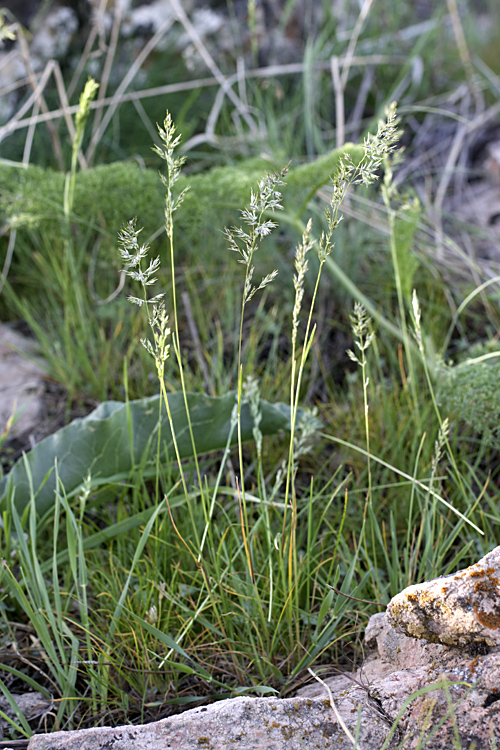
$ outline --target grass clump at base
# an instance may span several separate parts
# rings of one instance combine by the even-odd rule
[[[240,436],[241,410],[245,400],[253,416],[256,448],[255,480],[246,474],[247,451],[238,439],[236,486],[227,483],[227,450],[218,470],[201,465],[185,402],[194,454],[191,468],[182,464],[172,423],[173,445],[172,465],[159,464],[153,485],[141,479],[140,465],[134,473],[131,488],[119,491],[108,511],[113,515],[106,527],[128,522],[127,540],[108,533],[110,551],[84,553],[88,513],[91,506],[90,483],[81,498],[78,520],[66,499],[63,486],[56,485],[57,506],[54,544],[61,540],[62,516],[72,537],[44,554],[39,548],[35,497],[23,517],[30,522],[30,542],[16,550],[27,573],[26,590],[40,577],[52,555],[52,582],[44,586],[44,600],[35,606],[55,609],[59,619],[38,624],[46,641],[53,639],[57,629],[74,662],[82,645],[71,627],[63,633],[68,609],[60,597],[61,575],[81,606],[80,621],[90,618],[90,595],[103,624],[112,623],[106,634],[94,623],[86,646],[96,658],[83,660],[100,663],[104,653],[113,665],[119,664],[126,632],[140,633],[159,672],[187,670],[191,681],[206,683],[209,692],[225,690],[234,695],[251,689],[263,693],[281,689],[337,640],[338,621],[347,604],[339,599],[330,613],[331,595],[324,593],[327,580],[337,580],[340,574],[334,550],[339,545],[338,524],[346,514],[341,496],[345,481],[329,483],[322,493],[307,492],[301,500],[296,482],[297,460],[307,449],[315,421],[301,422],[299,402],[305,363],[313,340],[312,305],[307,317],[304,343],[300,343],[300,321],[308,252],[314,247],[310,222],[296,252],[295,301],[292,323],[291,422],[290,448],[271,483],[263,471],[258,386],[245,376],[244,340],[246,308],[256,293],[273,283],[274,271],[254,283],[254,258],[263,238],[276,227],[268,213],[281,209],[282,176],[262,178],[257,193],[250,192],[250,203],[242,213],[243,226],[225,230],[229,246],[240,255],[244,270],[238,346],[237,391],[234,413],[235,432]],[[144,295],[131,300],[146,309],[153,339],[143,339],[144,348],[154,357],[163,401],[168,410],[169,401],[165,383],[165,370],[171,347],[185,395],[183,355],[179,338],[173,239],[173,216],[184,196],[175,196],[182,161],[173,155],[177,140],[168,117],[160,133],[163,143],[161,154],[167,164],[165,214],[172,283],[170,300],[172,322],[168,321],[164,294],[148,297],[161,261],[148,259],[148,246],[141,246],[135,223],[131,222],[121,234],[121,255],[128,275],[143,285]],[[346,154],[334,183],[334,193],[327,217],[329,229],[318,241],[320,270],[331,250],[332,235],[340,219],[338,212],[350,183],[371,180],[384,152],[393,145],[395,129],[391,123],[366,145],[364,158],[357,166]],[[8,606],[25,610],[29,606],[21,585],[7,570],[3,576],[13,597]],[[109,680],[99,666],[92,680],[94,708],[110,693]],[[78,680],[58,676],[63,702],[78,695]],[[82,560],[85,570],[79,574],[75,550],[94,558],[93,566]],[[58,723],[75,721],[73,712],[60,706]],[[13,524],[19,533],[24,522],[12,506]],[[350,590],[355,567],[352,560],[344,582]],[[323,534],[334,542],[333,552],[329,541],[311,551]],[[62,559],[69,559],[69,579],[59,566]],[[116,584],[102,592],[103,577]],[[208,655],[211,641],[216,655],[210,660]],[[158,458],[163,439],[158,430]],[[232,676],[226,675],[225,663],[231,665]],[[147,507],[153,508],[147,519],[142,515]]]

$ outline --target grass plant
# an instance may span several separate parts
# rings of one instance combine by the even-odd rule
[[[385,603],[408,584],[453,571],[475,561],[496,543],[500,518],[496,477],[498,435],[488,407],[494,390],[496,367],[492,349],[471,352],[463,332],[471,322],[479,340],[497,325],[493,281],[446,290],[428,250],[426,205],[400,193],[394,153],[399,135],[394,108],[375,136],[366,136],[361,160],[347,147],[329,188],[314,198],[323,182],[301,182],[305,173],[326,168],[327,158],[267,175],[247,191],[240,223],[216,231],[229,247],[222,262],[200,252],[178,258],[180,242],[206,244],[205,222],[215,223],[204,176],[181,175],[180,141],[169,115],[155,134],[154,158],[164,163],[166,248],[140,241],[138,224],[132,221],[121,231],[121,260],[128,276],[123,286],[134,298],[128,312],[118,295],[96,311],[82,277],[91,243],[74,243],[72,222],[79,207],[77,165],[128,149],[116,126],[116,141],[104,134],[114,115],[94,119],[90,85],[80,104],[63,202],[61,245],[52,248],[42,223],[26,242],[47,243],[33,254],[46,305],[16,307],[50,354],[53,372],[78,397],[86,380],[95,399],[144,395],[161,388],[160,410],[174,391],[220,394],[236,389],[232,429],[238,435],[244,408],[253,418],[253,443],[223,448],[218,455],[199,455],[185,399],[193,458],[182,459],[175,447],[164,457],[164,435],[158,430],[156,472],[152,480],[140,460],[129,478],[95,488],[91,471],[76,498],[57,480],[54,508],[37,516],[35,490],[24,513],[11,501],[1,520],[0,620],[5,637],[0,643],[0,689],[14,711],[10,737],[28,737],[32,731],[154,720],[200,703],[236,695],[289,695],[315,671],[324,677],[327,664],[350,668],[346,656],[362,660],[361,634],[374,602]],[[365,14],[326,19],[332,32],[311,39],[294,85],[287,83],[293,72],[280,68],[280,80],[259,67],[247,72],[234,99],[224,94],[205,118],[205,90],[222,82],[198,83],[178,121],[188,117],[186,153],[204,164],[238,160],[269,146],[272,164],[314,155],[365,131],[397,89],[405,112],[422,121],[426,110],[443,104],[418,66],[435,42],[444,11],[438,8],[421,33],[407,5],[382,3],[379,15],[365,2]],[[262,436],[260,394],[273,401],[288,401],[291,416],[289,436]],[[263,164],[253,160],[245,183],[237,163],[216,178],[231,207]],[[49,701],[43,721],[27,722],[11,697],[27,688],[39,690]],[[402,29],[406,67],[396,69],[395,27]],[[438,49],[433,67],[455,59],[449,42]],[[486,100],[494,98],[496,79],[483,73],[481,88]],[[473,361],[453,366],[441,364],[462,348]],[[183,229],[181,216],[199,201],[205,208]],[[256,15],[249,14],[252,54],[257,57]],[[251,130],[256,108],[267,128]],[[462,44],[460,76],[471,68]],[[38,648],[33,653],[22,639],[25,629]],[[333,81],[337,105],[334,117],[329,96]],[[384,172],[380,201],[374,182]],[[126,105],[124,87],[113,106]],[[294,232],[297,240],[293,259],[289,241]],[[37,150],[47,137],[37,130]],[[291,259],[296,273],[282,273]],[[8,280],[3,295],[13,304]],[[409,697],[392,732],[415,696]],[[442,175],[437,198],[447,189]],[[378,85],[368,86],[370,68]],[[15,658],[6,645],[16,643]]]
[[[173,705],[231,695],[287,693],[306,670],[334,652],[350,632],[350,600],[327,589],[330,584],[344,593],[386,601],[411,580],[439,573],[457,564],[456,541],[461,537],[464,560],[481,530],[467,521],[480,499],[462,513],[441,497],[437,471],[445,447],[450,452],[446,420],[441,424],[426,480],[420,475],[426,435],[419,434],[412,474],[386,462],[372,442],[370,350],[380,356],[366,312],[358,302],[352,319],[356,354],[351,354],[361,373],[359,414],[366,450],[332,435],[326,437],[366,457],[367,486],[357,503],[356,491],[348,492],[354,470],[361,489],[364,469],[353,465],[350,474],[340,467],[325,481],[312,480],[307,488],[296,483],[300,456],[307,456],[315,422],[300,423],[299,408],[307,362],[314,340],[313,312],[322,268],[333,246],[333,235],[342,217],[339,212],[350,184],[374,181],[375,169],[395,147],[397,132],[393,109],[375,138],[365,141],[365,157],[357,166],[346,156],[337,175],[327,216],[328,231],[319,239],[317,281],[309,305],[302,342],[299,337],[307,258],[314,245],[310,221],[296,250],[295,301],[291,311],[290,440],[279,469],[267,476],[259,423],[259,389],[255,380],[245,380],[245,312],[258,290],[272,294],[273,271],[255,287],[253,259],[261,240],[276,227],[267,215],[281,206],[279,189],[286,174],[265,177],[242,215],[246,227],[225,230],[230,250],[236,252],[245,269],[237,346],[235,428],[237,432],[243,400],[248,401],[254,420],[255,455],[250,475],[247,468],[248,455],[240,439],[237,451],[238,474],[227,475],[229,450],[217,470],[197,457],[188,465],[178,457],[172,465],[157,464],[156,481],[148,484],[137,471],[127,486],[115,489],[114,498],[89,513],[90,490],[82,491],[76,515],[58,485],[55,511],[37,520],[35,497],[22,518],[12,505],[4,520],[4,537],[23,574],[19,581],[8,564],[3,570],[4,618],[13,608],[31,619],[51,666],[51,674],[43,673],[55,703],[54,726],[69,728],[116,710],[118,716],[154,717]],[[146,311],[153,339],[142,344],[153,358],[164,402],[168,409],[165,368],[168,361],[170,332],[164,295],[148,296],[160,266],[159,259],[148,260],[149,247],[139,244],[139,233],[133,220],[121,233],[121,257],[128,275],[142,286],[143,296],[130,299]],[[179,142],[168,115],[161,131],[167,165],[165,217],[173,290],[176,286],[172,216],[182,197],[173,193],[182,163],[173,153]],[[403,379],[398,398],[419,427],[423,418],[408,395],[408,379]],[[425,362],[419,306],[413,303],[418,351]],[[177,368],[184,368],[178,326],[173,340]],[[38,550],[44,524],[53,523],[51,543]],[[155,700],[165,681],[172,681],[168,699]],[[390,394],[381,399],[381,409],[393,409]],[[410,496],[406,503],[389,501],[402,493]],[[97,520],[109,531],[90,531]],[[429,411],[438,418],[435,399]],[[169,303],[177,310],[175,291]],[[21,719],[16,731],[27,732]],[[391,473],[403,481],[389,480]],[[158,457],[162,438],[158,433]]]

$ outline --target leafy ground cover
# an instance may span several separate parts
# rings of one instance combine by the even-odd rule
[[[66,479],[74,463],[39,446],[2,481],[0,615],[3,624],[0,690],[7,696],[35,687],[53,703],[29,725],[18,709],[10,723],[12,737],[28,736],[36,728],[65,728],[156,719],[207,700],[236,695],[290,694],[315,671],[362,660],[362,631],[368,617],[406,585],[465,566],[497,544],[499,518],[495,388],[498,320],[496,278],[456,252],[457,234],[442,207],[458,164],[450,155],[463,131],[455,130],[442,161],[426,162],[416,145],[431,116],[464,123],[464,130],[494,115],[496,73],[473,55],[478,18],[464,15],[452,0],[424,18],[406,16],[406,4],[364,4],[361,16],[333,17],[304,44],[302,64],[282,98],[282,79],[268,71],[246,78],[249,111],[258,111],[265,123],[265,137],[231,124],[231,105],[225,100],[218,122],[220,136],[182,154],[181,128],[191,111],[161,120],[151,164],[162,167],[162,179],[124,163],[79,171],[95,134],[92,105],[97,93],[89,83],[80,101],[65,176],[38,166],[0,165],[5,182],[2,210],[8,233],[4,240],[2,315],[26,320],[51,366],[51,375],[69,391],[69,402],[117,398],[132,405],[155,394],[166,415],[145,451],[134,448],[134,407],[124,408],[119,442],[107,437],[77,478]],[[209,395],[227,431],[212,443],[210,414],[200,453],[200,423],[190,417],[203,393]],[[276,403],[280,417],[268,430],[264,424]],[[190,104],[201,121],[206,95]],[[342,147],[351,135],[367,136],[358,146]],[[138,223],[119,212],[137,204]],[[181,410],[183,450],[173,406]],[[108,161],[109,145],[103,137],[102,162]],[[32,471],[40,451],[47,465]],[[122,464],[114,452],[128,450],[130,454]],[[185,141],[200,134],[191,123]],[[399,125],[391,101],[399,97]],[[47,472],[49,493],[38,487]],[[405,140],[409,155],[397,154]]]

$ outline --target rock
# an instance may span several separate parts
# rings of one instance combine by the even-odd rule
[[[328,700],[324,698],[309,699],[305,698],[277,699],[239,697],[192,710],[145,726],[128,726],[113,728],[104,728],[36,735],[30,739],[27,750],[103,750],[111,747],[115,750],[212,750],[222,750],[233,747],[243,750],[300,750],[311,748],[322,750],[352,746],[336,719]],[[351,732],[355,733],[359,709],[360,747],[381,750],[388,728],[385,721],[371,711],[364,701],[363,691],[356,687],[341,692],[337,697],[339,710]]]
[[[53,708],[53,701],[45,697],[39,692],[31,692],[20,694],[11,694],[21,713],[27,721],[32,721],[43,716]],[[8,717],[14,720],[18,720],[17,714],[13,710],[8,700],[4,697],[0,695],[0,710]],[[4,719],[0,717],[0,740],[4,731],[9,727],[9,723]]]
[[[34,342],[17,333],[8,325],[0,324],[0,437],[6,429],[10,418],[14,417],[13,423],[8,433],[9,438],[25,435],[29,435],[38,424],[44,386],[45,367],[43,362],[35,357],[35,347]]]
[[[500,745],[500,648],[496,647],[488,653],[472,655],[463,649],[408,636],[396,628],[384,612],[371,618],[366,629],[365,642],[372,651],[363,667],[351,677],[366,685],[366,698],[374,703],[386,719],[388,733],[390,726],[397,725],[397,743],[404,742],[404,750],[447,750],[456,747],[471,750],[471,743],[475,741],[474,750],[489,750]],[[313,698],[321,694],[322,688],[318,683],[301,688],[299,695]],[[345,685],[345,677],[335,677],[325,681],[332,690],[336,701],[338,688]],[[376,744],[369,741],[362,745],[363,750],[380,750]],[[456,744],[457,735],[461,744]]]
[[[490,552],[476,564],[454,574],[409,587],[392,599],[385,613],[375,615],[370,619],[365,632],[365,643],[371,654],[363,669],[351,677],[364,682],[370,699],[375,701],[390,723],[397,720],[400,740],[405,740],[404,749],[422,748],[433,750],[456,747],[478,750],[489,750],[500,745],[500,590],[499,585],[500,547]],[[300,695],[316,696],[320,686],[312,685],[300,691]],[[335,692],[337,677],[328,683]]]
[[[458,572],[429,582],[410,586],[393,598],[387,609],[388,620],[408,635],[434,642],[463,648],[474,644],[492,646],[500,646],[500,547],[497,547],[474,565]]]

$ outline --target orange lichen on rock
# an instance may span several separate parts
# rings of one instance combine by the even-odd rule
[[[476,564],[450,575],[409,587],[393,598],[388,607],[387,614],[390,622],[396,627],[409,636],[426,639],[428,641],[462,648],[474,644],[483,644],[487,646],[500,646],[500,547],[497,547]]]

